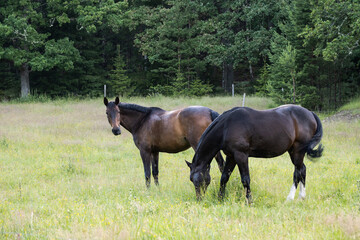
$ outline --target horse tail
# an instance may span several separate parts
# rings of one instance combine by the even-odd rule
[[[307,145],[306,150],[307,155],[311,161],[314,161],[313,157],[314,158],[320,158],[322,155],[324,148],[320,142],[322,138],[323,134],[323,130],[321,122],[319,118],[316,114],[312,112],[313,115],[316,121],[317,125],[316,131],[313,137]],[[319,145],[317,149],[314,149],[317,144],[320,144]]]
[[[215,111],[210,109],[210,114],[212,122],[213,121],[220,115],[219,113]]]

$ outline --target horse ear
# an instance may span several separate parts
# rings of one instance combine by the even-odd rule
[[[108,104],[108,100],[105,96],[104,98],[104,105],[107,106]]]
[[[186,163],[190,169],[191,171],[192,167],[192,163],[189,162],[185,160]]]
[[[116,105],[118,105],[120,101],[119,102],[119,97],[116,97],[115,102]]]

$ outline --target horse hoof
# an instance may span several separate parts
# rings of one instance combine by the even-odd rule
[[[224,195],[222,194],[218,194],[218,199],[221,203],[222,202],[224,201]]]
[[[305,196],[299,195],[298,199],[301,200],[305,200]]]
[[[247,205],[250,206],[254,203],[253,202],[252,197],[248,198],[247,199]]]
[[[294,198],[293,197],[289,197],[289,195],[286,199],[287,202],[290,202],[294,200]]]

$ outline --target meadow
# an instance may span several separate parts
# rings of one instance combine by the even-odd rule
[[[238,170],[234,171],[229,181],[225,200],[220,202],[217,197],[221,175],[214,160],[211,169],[212,180],[203,201],[197,202],[193,185],[189,179],[189,170],[184,160],[191,161],[194,153],[192,149],[176,154],[159,153],[159,187],[152,184],[150,190],[146,189],[142,161],[130,133],[123,129],[121,136],[114,136],[107,121],[103,99],[58,100],[41,103],[0,103],[0,239],[356,239],[360,238],[360,121],[327,121],[323,122],[324,134],[322,142],[325,147],[324,155],[318,162],[304,161],[307,167],[306,200],[296,200],[289,202],[285,201],[293,181],[293,166],[288,154],[272,159],[251,158],[249,162],[252,192],[254,204],[247,206]],[[235,106],[241,106],[243,96],[233,97],[176,98],[154,97],[144,98],[128,98],[120,100],[147,106],[156,106],[169,110],[191,105],[207,106],[221,113]],[[258,109],[265,109],[275,105],[267,98],[247,97],[244,105]],[[320,118],[325,119],[324,115],[319,114]]]

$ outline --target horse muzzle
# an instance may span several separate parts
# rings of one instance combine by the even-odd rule
[[[120,135],[121,133],[121,132],[120,128],[113,128],[112,131],[114,135]]]
[[[197,201],[201,201],[203,197],[203,194],[200,187],[195,187]]]
[[[197,200],[200,201],[202,200],[205,194],[207,187],[208,186],[203,185],[202,186],[196,187],[195,186],[196,196]]]

